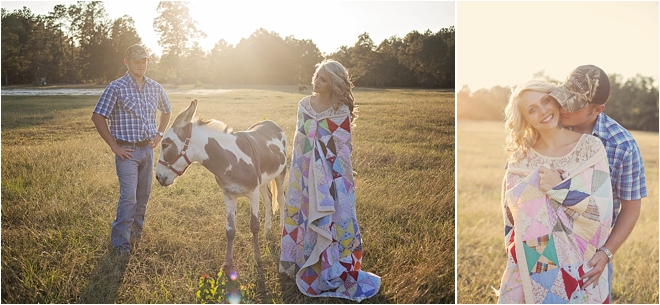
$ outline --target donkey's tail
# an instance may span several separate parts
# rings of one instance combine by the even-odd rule
[[[278,211],[279,207],[278,196],[278,192],[280,191],[277,186],[276,179],[272,179],[269,183],[268,187],[271,198],[272,209],[272,213],[274,214]]]
[[[285,199],[284,182],[286,174],[286,167],[277,177],[270,182],[272,193],[273,198],[272,203],[272,209],[273,213],[277,212],[285,203]]]

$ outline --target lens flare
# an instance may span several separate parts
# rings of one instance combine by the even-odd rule
[[[236,281],[238,277],[237,271],[233,270],[229,272],[229,279],[232,281]]]
[[[241,296],[240,292],[230,292],[229,294],[228,292],[227,300],[228,300],[230,304],[239,304],[241,301]]]

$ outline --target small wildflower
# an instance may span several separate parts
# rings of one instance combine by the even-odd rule
[[[198,303],[206,304],[209,303],[229,303],[233,304],[242,303],[252,303],[256,296],[255,285],[251,283],[244,285],[240,285],[238,282],[238,275],[236,271],[232,271],[227,274],[226,275],[222,269],[218,273],[217,279],[216,279],[207,274],[201,275],[199,282],[199,288],[196,294]]]

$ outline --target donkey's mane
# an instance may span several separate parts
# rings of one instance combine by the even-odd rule
[[[223,122],[213,119],[198,118],[197,122],[199,126],[207,126],[210,128],[226,133],[230,134],[233,132],[232,128],[228,127],[228,125]]]

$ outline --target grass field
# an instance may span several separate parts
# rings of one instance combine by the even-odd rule
[[[498,288],[506,263],[503,235],[503,220],[500,207],[501,185],[506,159],[503,149],[504,139],[504,126],[499,122],[458,120],[457,125],[457,285],[457,303],[496,303],[497,299],[491,287]],[[658,304],[658,133],[632,131],[633,135],[640,147],[645,165],[646,183],[649,197],[642,200],[642,212],[633,232],[616,254],[614,261],[614,270],[612,299],[613,303],[639,304],[644,303]]]
[[[209,171],[196,163],[170,187],[162,187],[154,181],[142,240],[127,261],[114,256],[110,242],[110,227],[115,215],[118,190],[113,153],[96,132],[90,118],[98,96],[3,96],[1,101],[2,159],[2,303],[195,303],[200,275],[218,273],[224,259],[225,247],[225,209],[220,190]],[[454,244],[454,93],[422,90],[356,90],[355,95],[361,112],[354,133],[353,165],[356,172],[357,212],[364,244],[363,269],[381,276],[383,284],[378,295],[363,303],[451,303],[455,302]],[[170,96],[175,117],[194,97],[199,100],[198,115],[221,120],[239,131],[264,118],[277,122],[292,141],[298,100],[304,96],[291,87],[270,87],[259,89],[236,89],[223,94],[195,96],[183,93]],[[276,229],[267,234],[263,234],[263,210],[262,206],[261,265],[256,265],[251,244],[248,201],[244,198],[239,201],[234,257],[241,285],[253,285],[252,303],[352,303],[344,300],[303,297],[294,282],[278,273],[280,231]]]

